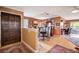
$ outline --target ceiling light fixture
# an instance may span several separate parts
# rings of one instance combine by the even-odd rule
[[[46,12],[43,12],[41,13],[36,16],[37,18],[42,20],[45,19],[49,19],[55,16],[56,16],[58,15],[54,15],[50,13]]]
[[[76,13],[79,12],[79,10],[73,10],[72,13]]]
[[[72,13],[76,13],[79,12],[79,8],[77,6],[73,6],[75,10],[72,11]]]

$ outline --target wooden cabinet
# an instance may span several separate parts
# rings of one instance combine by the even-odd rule
[[[54,18],[53,19],[54,24],[53,35],[61,35],[61,28],[60,27],[61,17],[56,17]]]
[[[54,35],[61,35],[61,31],[59,27],[58,28],[54,28]]]
[[[1,12],[1,46],[3,46],[17,42],[20,42],[21,40],[21,17],[18,15],[11,14],[3,12]]]

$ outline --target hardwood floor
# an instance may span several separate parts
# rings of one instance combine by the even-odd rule
[[[77,52],[72,50],[59,45],[56,45],[47,52],[49,53],[75,53]]]
[[[27,48],[29,47],[27,47],[22,43],[18,43],[20,44],[14,44],[9,47],[4,48],[0,48],[0,53],[32,53],[32,51]]]
[[[38,48],[38,53],[45,53],[48,52],[49,50],[53,49],[53,51],[57,51],[57,49],[63,50],[60,48],[61,45],[63,47],[74,51],[77,51],[75,50],[76,45],[73,44],[74,44],[62,36],[53,36],[53,37],[51,37],[49,40],[41,40],[39,41],[39,48]],[[6,48],[0,48],[0,53],[32,53],[32,51],[28,49],[23,43],[16,44],[9,47],[6,47]],[[59,48],[58,47],[56,47],[56,50],[55,49],[54,47],[57,45],[59,45]],[[66,49],[63,49],[64,50],[64,54],[67,51]],[[61,52],[59,51],[58,52],[60,52],[60,53],[63,52],[62,50]],[[54,49],[53,48],[54,48]]]
[[[76,45],[75,45],[71,42],[66,39],[62,36],[54,36],[52,37],[48,40],[41,41],[43,40],[39,41],[39,42],[42,47],[43,48],[39,51],[44,50],[41,52],[47,52],[48,51],[56,45],[59,45],[66,48],[70,49],[74,51],[77,51],[75,49]]]

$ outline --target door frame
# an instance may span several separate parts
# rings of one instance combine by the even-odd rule
[[[13,9],[1,6],[0,5],[1,10],[0,8],[0,22],[1,22],[1,12],[9,13],[10,14],[19,15],[21,18],[21,25],[20,23],[21,27],[21,42],[22,40],[22,21],[24,17],[23,16],[23,12],[22,11],[18,11]],[[9,45],[5,45],[7,46],[2,46],[5,47],[9,47]],[[1,46],[1,42],[0,43],[0,48],[3,48]],[[0,35],[0,40],[1,40],[1,36]],[[0,27],[1,27],[1,23],[0,23]],[[0,29],[0,33],[1,35],[1,31]],[[11,43],[10,45],[12,45]],[[15,42],[15,44],[16,44],[16,43]]]

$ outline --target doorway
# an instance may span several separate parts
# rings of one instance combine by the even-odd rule
[[[21,17],[19,15],[9,14],[10,13],[1,12],[1,46],[3,46],[8,45],[14,43],[22,41],[21,40]]]

